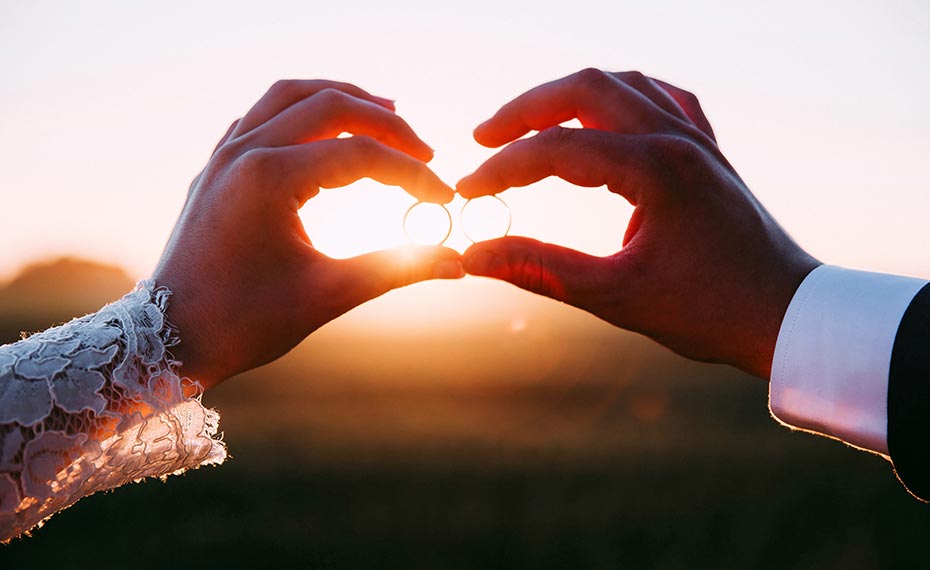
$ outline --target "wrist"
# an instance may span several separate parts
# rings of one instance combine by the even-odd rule
[[[171,293],[165,313],[166,320],[177,332],[178,344],[171,348],[172,356],[180,363],[179,376],[198,382],[205,390],[221,382],[223,378],[215,364],[217,360],[212,354],[215,343],[210,341],[211,321],[203,312],[203,303],[196,300],[197,294],[184,282],[174,278],[168,273],[160,271],[153,276],[157,285],[167,288]]]
[[[759,320],[753,327],[755,331],[755,350],[752,357],[736,366],[753,375],[766,380],[770,379],[777,341],[789,306],[799,288],[809,274],[822,263],[801,251],[797,258],[790,263],[783,264],[781,269],[767,280],[767,285],[761,288],[764,296],[762,301],[758,304]]]

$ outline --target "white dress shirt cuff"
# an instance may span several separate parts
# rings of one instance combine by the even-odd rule
[[[890,361],[897,330],[904,313],[916,294],[927,282],[919,279],[853,270],[824,265],[817,268],[805,278],[790,303],[780,329],[773,358],[769,402],[771,413],[778,421],[791,427],[834,437],[854,446],[887,455],[887,395]]]

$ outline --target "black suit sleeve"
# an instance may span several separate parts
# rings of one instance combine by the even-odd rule
[[[906,310],[896,335],[890,363],[888,392],[888,422],[887,441],[890,456],[899,479],[912,494],[924,502],[930,501],[930,284],[920,290]]]

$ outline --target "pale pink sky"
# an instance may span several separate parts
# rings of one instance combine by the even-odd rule
[[[638,69],[693,90],[701,98],[723,149],[758,197],[806,249],[830,263],[930,277],[930,105],[930,7],[924,2],[632,2],[574,2],[570,3],[434,2],[297,2],[0,2],[0,276],[37,257],[67,253],[120,263],[140,278],[151,272],[183,201],[187,186],[230,121],[241,115],[276,78],[323,77],[352,81],[376,93],[398,99],[398,110],[438,152],[432,166],[451,183],[491,154],[471,140],[470,130],[509,98],[534,85],[591,65],[613,70]],[[550,180],[532,188],[505,193],[514,215],[514,232],[606,254],[619,244],[629,207],[603,190],[577,189]],[[343,254],[377,248],[398,239],[399,217],[409,202],[399,190],[369,187],[359,190],[331,191],[312,203],[306,217],[318,244],[344,244]]]

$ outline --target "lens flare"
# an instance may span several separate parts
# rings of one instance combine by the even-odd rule
[[[403,227],[409,241],[417,245],[441,245],[448,239],[452,229],[452,218],[450,213],[443,205],[426,202],[417,202],[407,210],[403,220]]]
[[[494,195],[470,199],[466,202],[460,213],[460,223],[464,234],[473,243],[506,236],[510,231],[512,220],[510,208],[502,199]]]

